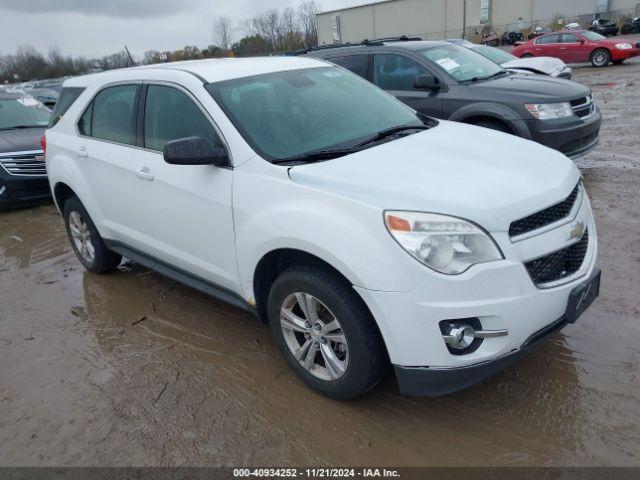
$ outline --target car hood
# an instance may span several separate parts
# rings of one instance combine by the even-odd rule
[[[549,57],[531,57],[529,58],[521,58],[512,60],[502,64],[502,68],[510,68],[532,70],[549,75],[562,71],[567,65],[560,59]]]
[[[36,127],[38,128],[33,128],[6,130],[0,130],[0,154],[16,152],[42,150],[40,140],[44,132],[45,128]]]
[[[473,88],[499,95],[517,95],[520,99],[524,98],[550,102],[556,102],[565,101],[587,96],[591,92],[588,87],[572,81],[554,77],[513,73],[513,74],[471,84]]]
[[[556,203],[569,195],[581,176],[577,168],[565,155],[539,144],[497,131],[453,122],[441,121],[437,127],[343,157],[323,162],[290,167],[289,176],[296,183],[369,204],[383,209],[421,211],[446,214],[470,220],[493,232],[507,231],[510,223]]]

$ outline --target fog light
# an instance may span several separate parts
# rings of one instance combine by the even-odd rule
[[[6,186],[2,185],[0,185],[0,196],[3,196],[6,190]]]
[[[475,339],[475,330],[472,326],[465,324],[452,326],[447,335],[443,335],[446,344],[452,348],[458,350],[463,350],[469,347]]]
[[[507,330],[483,330],[480,320],[477,318],[462,318],[464,319],[447,320],[441,321],[439,324],[443,339],[450,353],[456,355],[465,355],[476,351],[480,346],[485,338],[491,338],[509,335]]]

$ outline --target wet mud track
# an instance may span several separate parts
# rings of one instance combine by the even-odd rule
[[[599,236],[599,265],[603,272],[601,297],[576,323],[555,335],[517,365],[468,390],[440,398],[400,397],[391,376],[361,400],[344,403],[328,400],[303,387],[280,357],[266,329],[250,315],[130,263],[112,275],[96,276],[85,272],[71,251],[60,218],[52,205],[0,214],[0,465],[382,465],[625,465],[640,464],[640,118],[640,62],[598,70],[579,67],[574,78],[592,87],[605,117],[599,149],[578,162],[594,205]]]

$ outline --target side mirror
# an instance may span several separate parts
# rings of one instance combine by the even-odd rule
[[[165,162],[175,165],[205,165],[224,166],[228,164],[228,154],[225,148],[221,147],[212,147],[209,142],[200,137],[187,137],[170,141],[165,144],[163,154]]]
[[[439,80],[433,75],[429,74],[419,74],[414,79],[414,88],[418,89],[431,90],[438,90],[441,88]]]

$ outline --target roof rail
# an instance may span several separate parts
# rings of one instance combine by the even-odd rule
[[[375,39],[365,39],[359,43],[330,44],[311,47],[295,51],[287,52],[283,55],[288,56],[296,56],[303,55],[307,53],[315,51],[347,47],[351,47],[360,45],[371,46],[381,46],[384,42],[401,41],[422,41],[422,37],[409,37],[404,35],[397,37],[391,37]]]
[[[400,36],[394,37],[388,37],[372,39],[366,39],[361,43],[367,45],[365,44],[377,43],[377,44],[385,42],[402,41],[421,41],[424,39],[417,36],[411,37],[404,35]]]

